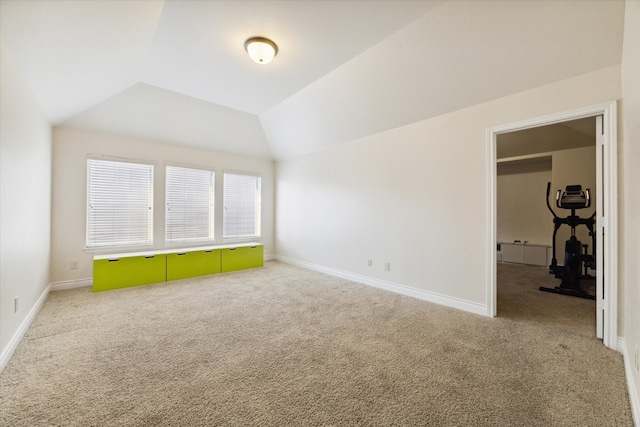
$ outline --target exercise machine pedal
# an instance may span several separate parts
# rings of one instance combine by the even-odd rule
[[[577,297],[594,300],[596,299],[596,295],[591,295],[582,290],[579,290],[564,288],[558,286],[553,288],[544,287],[540,287],[539,290],[542,291],[571,296]]]

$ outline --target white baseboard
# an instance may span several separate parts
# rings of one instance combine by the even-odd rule
[[[334,276],[386,290],[403,295],[446,306],[481,315],[486,316],[487,309],[486,305],[427,291],[377,279],[348,272],[294,259],[276,254],[275,259],[278,261],[311,270]]]
[[[267,254],[269,255],[264,255],[264,260],[265,262],[272,261],[276,260],[276,256],[272,254]]]
[[[640,393],[639,384],[634,383],[634,377],[633,373],[634,365],[634,359],[635,355],[632,355],[626,345],[624,338],[618,336],[618,344],[619,350],[623,355],[626,379],[633,418],[635,426],[640,426]]]
[[[0,374],[3,371],[32,322],[46,300],[50,291],[51,286],[49,284],[31,309],[9,342],[0,355]]]
[[[94,284],[92,278],[87,278],[83,279],[70,280],[66,281],[54,282],[50,284],[50,291],[58,291],[62,290],[78,288],[83,287],[90,287]]]

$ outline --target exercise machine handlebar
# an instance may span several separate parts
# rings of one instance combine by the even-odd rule
[[[546,203],[549,210],[552,214],[554,218],[559,218],[557,214],[556,214],[551,206],[549,199],[551,187],[551,182],[548,182],[547,186],[546,195]],[[560,191],[559,189],[556,195],[556,204],[558,201],[558,199]]]

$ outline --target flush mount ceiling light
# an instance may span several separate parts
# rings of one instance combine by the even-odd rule
[[[245,49],[253,61],[259,64],[269,64],[278,52],[278,46],[272,41],[263,37],[252,37],[245,41]]]

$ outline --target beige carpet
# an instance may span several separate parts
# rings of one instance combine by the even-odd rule
[[[52,293],[0,377],[0,410],[2,426],[312,426],[426,426],[631,426],[632,422],[621,355],[604,347],[594,336],[593,302],[536,291],[539,284],[551,285],[556,281],[541,268],[509,265],[499,265],[499,318],[491,319],[439,306],[276,262],[268,262],[266,268],[156,285],[94,294],[87,288]]]

